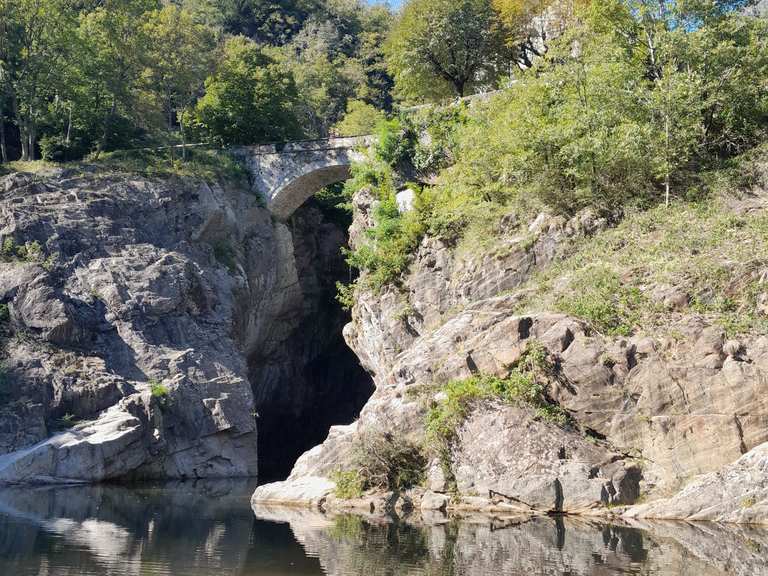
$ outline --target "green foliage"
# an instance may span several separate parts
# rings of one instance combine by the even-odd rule
[[[170,394],[169,390],[166,386],[159,382],[155,380],[150,380],[149,382],[151,394],[153,398],[157,399],[162,405],[166,402]]]
[[[344,499],[353,499],[362,497],[364,490],[364,482],[358,470],[338,470],[331,473],[330,478],[336,485],[334,489],[334,495],[339,498]]]
[[[576,272],[570,283],[568,292],[559,296],[556,302],[557,308],[563,312],[586,320],[596,329],[606,335],[620,335],[629,336],[640,321],[641,311],[650,305],[646,298],[637,287],[624,285],[619,274],[609,267],[598,263],[584,268]]]
[[[336,282],[336,299],[341,305],[344,310],[351,310],[355,302],[355,291],[357,287],[355,282],[349,284],[345,284],[341,282]]]
[[[424,480],[427,461],[421,447],[399,433],[374,429],[363,432],[356,438],[351,457],[350,469],[337,471],[331,478],[336,482],[336,495],[341,498],[358,498],[367,490],[403,491],[421,484]]]
[[[415,165],[418,158],[422,160],[417,168],[423,171],[435,170],[452,158],[455,135],[466,120],[465,108],[461,105],[444,109],[429,110],[415,118],[403,117],[382,121],[377,125],[377,140],[371,157],[352,166],[352,178],[345,184],[345,196],[350,197],[364,189],[369,189],[378,201],[372,215],[374,226],[367,231],[367,240],[354,251],[346,252],[349,265],[366,273],[362,280],[362,286],[378,290],[389,284],[398,282],[409,265],[411,256],[427,231],[436,232],[438,217],[434,211],[440,207],[432,191],[414,183],[408,185],[416,194],[413,209],[401,214],[397,206],[394,182],[394,169]],[[417,137],[418,132],[429,135],[429,143],[421,143]],[[346,302],[351,302],[350,288],[340,298]],[[449,229],[447,224],[442,231]]]
[[[313,200],[318,206],[326,219],[336,224],[341,230],[348,230],[352,223],[352,208],[343,183],[338,183],[326,187],[318,192],[313,196]]]
[[[79,419],[74,415],[70,413],[66,413],[64,416],[59,419],[57,423],[59,428],[65,429],[73,427],[79,423]]]
[[[276,141],[283,141],[298,137],[302,134],[296,114],[297,92],[295,82],[291,75],[253,42],[241,37],[229,39],[225,45],[223,58],[216,73],[206,81],[206,93],[199,101],[187,121],[196,131],[221,143],[243,145]]]
[[[143,174],[154,177],[192,177],[205,179],[210,181],[224,180],[243,184],[247,179],[247,172],[241,161],[233,155],[222,150],[199,148],[189,148],[185,162],[181,160],[179,151],[171,149],[160,151],[147,149],[127,151],[118,151],[101,154],[97,162],[87,162],[86,166],[91,169],[97,167],[105,170]]]
[[[192,135],[221,142],[250,142],[290,138],[300,135],[323,137],[341,118],[350,100],[383,109],[390,109],[392,80],[386,69],[382,48],[392,15],[388,8],[345,0],[323,3],[312,0],[282,0],[275,2],[228,0],[109,0],[89,2],[62,0],[22,0],[0,2],[0,162],[7,163],[21,156],[24,161],[35,161],[38,147],[46,160],[60,162],[79,160],[91,152],[102,152],[187,142]],[[230,43],[251,43],[263,57],[233,65]],[[206,98],[205,79],[212,84],[211,94],[198,111],[196,101]]]
[[[347,251],[347,261],[350,266],[366,272],[362,280],[366,286],[377,290],[400,279],[407,268],[411,255],[423,236],[425,229],[419,209],[401,214],[398,209],[394,192],[388,192],[380,200],[373,213],[375,226],[367,231],[368,237],[367,242],[353,251]]]
[[[42,263],[44,259],[42,246],[37,240],[28,242],[20,246],[14,238],[9,236],[4,239],[0,248],[0,256],[5,262],[14,261],[21,261]]]
[[[409,122],[413,125],[412,132],[421,136],[415,142],[411,161],[416,169],[423,173],[432,174],[454,163],[459,134],[468,121],[468,107],[462,103],[443,107],[428,107],[418,111],[408,117]]]
[[[768,22],[741,16],[737,11],[679,5],[671,13],[646,10],[645,4],[610,0],[606,3],[582,2],[562,36],[550,42],[547,54],[529,71],[516,74],[517,84],[503,93],[468,107],[426,109],[440,120],[424,123],[422,108],[383,134],[383,160],[404,160],[425,173],[439,172],[434,186],[422,191],[419,224],[425,232],[449,242],[461,241],[471,250],[495,237],[501,217],[514,212],[522,218],[543,210],[568,217],[587,207],[612,216],[674,200],[700,198],[713,186],[707,181],[728,157],[747,151],[765,138],[768,121],[768,92],[747,78],[765,77],[768,64]],[[514,1],[505,3],[512,12],[530,7]],[[376,263],[367,251],[359,260],[364,264]],[[397,138],[410,132],[430,137]],[[626,294],[628,311],[637,295]],[[600,321],[606,327],[617,322],[605,317]],[[697,23],[678,26],[681,20]],[[589,307],[587,302],[571,304]]]
[[[17,246],[14,238],[9,236],[3,239],[1,251],[3,259],[7,261],[14,258],[16,256],[16,252]]]
[[[343,137],[372,134],[381,121],[384,120],[384,113],[367,103],[359,100],[354,100],[347,103],[346,113],[343,119],[334,126],[333,132]]]
[[[71,140],[68,142],[65,137],[59,134],[47,134],[40,138],[39,145],[42,159],[46,161],[59,163],[77,160],[82,158],[87,154],[88,150],[81,140]]]
[[[138,119],[135,111],[140,100],[140,81],[144,67],[143,58],[151,41],[143,33],[141,25],[142,17],[145,13],[158,7],[158,0],[126,0],[121,2],[111,1],[100,3],[92,10],[83,13],[79,19],[77,34],[78,65],[70,69],[72,86],[67,114],[66,133],[70,131],[69,112],[79,115],[76,119],[83,123],[85,135],[94,145],[97,155],[103,151],[131,147],[131,142],[138,134]]]
[[[412,154],[414,145],[415,135],[408,125],[403,123],[397,117],[389,120],[381,120],[377,125],[375,130],[376,140],[375,147],[375,152],[378,158],[390,166],[394,167],[408,160]]]
[[[227,268],[232,273],[237,273],[237,262],[235,250],[229,242],[225,240],[221,240],[213,243],[213,248],[214,256],[218,262]]]
[[[216,53],[216,37],[213,29],[196,21],[190,12],[169,4],[160,9],[152,11],[144,15],[141,33],[152,40],[148,45],[147,56],[148,65],[143,75],[143,79],[152,89],[152,94],[157,109],[167,117],[168,131],[173,131],[176,121],[180,122],[182,140],[186,142],[186,132],[183,111],[193,103],[203,87],[204,82],[214,69]]]
[[[299,97],[299,113],[302,125],[310,138],[328,134],[347,112],[350,102],[361,102],[355,108],[359,113],[348,122],[357,122],[370,115],[371,109],[361,109],[363,105],[382,110],[390,109],[392,81],[387,72],[381,47],[389,26],[391,15],[387,9],[349,0],[337,0],[318,5],[319,9],[286,45],[271,50],[270,54],[290,70],[296,81]]]
[[[619,224],[594,236],[575,241],[567,252],[529,280],[521,289],[526,295],[516,310],[525,313],[557,309],[589,321],[597,330],[609,334],[647,333],[675,335],[668,309],[651,299],[654,286],[667,286],[689,296],[688,310],[702,316],[707,322],[722,326],[731,338],[744,334],[768,334],[768,320],[763,272],[764,260],[761,256],[768,248],[768,218],[760,211],[735,214],[732,205],[740,191],[763,190],[767,175],[754,167],[765,166],[765,156],[752,151],[739,162],[729,162],[725,169],[701,175],[700,179],[709,193],[697,202],[679,202],[642,211],[634,210],[627,212]],[[718,196],[722,189],[729,193],[724,199]]]
[[[493,84],[496,79],[495,71],[504,50],[503,38],[498,34],[497,16],[489,0],[410,0],[406,4],[390,35],[386,49],[390,69],[395,79],[398,93],[405,98],[422,97],[442,97],[450,94],[464,96],[477,85]]]
[[[536,410],[537,417],[564,426],[568,421],[568,416],[560,407],[551,403],[546,395],[546,389],[549,379],[554,377],[554,369],[545,349],[539,343],[530,343],[507,377],[503,378],[487,375],[478,375],[462,380],[451,381],[440,390],[447,397],[430,409],[426,419],[426,434],[427,444],[445,465],[450,457],[450,449],[456,437],[458,430],[474,408],[480,403],[492,401],[529,406]]]
[[[38,126],[45,121],[49,101],[55,96],[57,88],[66,83],[66,64],[72,53],[72,41],[77,20],[76,15],[65,0],[16,0],[0,2],[0,21],[3,25],[0,34],[0,103],[4,107],[13,102],[14,119],[20,132],[20,142],[23,161],[35,160]]]

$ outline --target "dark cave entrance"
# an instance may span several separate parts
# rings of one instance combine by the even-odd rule
[[[322,194],[310,200],[295,213],[288,224],[293,236],[295,258],[304,300],[299,324],[277,351],[266,357],[250,358],[251,381],[254,388],[258,421],[259,483],[285,479],[300,455],[324,441],[331,426],[352,423],[374,390],[373,380],[343,339],[342,330],[351,317],[336,300],[336,282],[350,280],[350,271],[340,251],[348,242],[347,233],[351,220],[350,215],[336,208],[339,189],[329,197]]]

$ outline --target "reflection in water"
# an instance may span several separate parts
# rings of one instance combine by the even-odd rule
[[[306,556],[286,525],[255,521],[248,500],[255,486],[246,481],[193,482],[128,488],[117,486],[22,488],[0,489],[0,576],[39,576],[138,576],[281,575],[285,574],[318,575],[323,573],[317,560]]]
[[[584,520],[538,518],[525,522],[480,520],[416,526],[348,516],[332,518],[304,510],[257,508],[255,518],[248,501],[254,485],[243,481],[183,483],[129,488],[116,486],[0,489],[0,575],[27,576],[277,576],[288,575],[381,576],[388,575],[471,576],[562,574],[600,576],[635,574],[666,576],[768,575],[768,531],[746,526],[720,527],[706,524],[662,523],[603,524]]]
[[[260,507],[255,510],[259,518],[290,522],[294,533],[309,554],[318,556],[323,567],[329,574],[379,576],[401,574],[492,576],[499,575],[561,575],[606,576],[610,575],[709,576],[732,574],[747,576],[768,574],[768,530],[745,526],[719,526],[703,524],[634,522],[630,524],[608,524],[582,519],[540,517],[525,521],[492,521],[486,518],[475,521],[451,522],[417,528],[397,523],[371,523],[349,516],[330,520],[315,514]]]

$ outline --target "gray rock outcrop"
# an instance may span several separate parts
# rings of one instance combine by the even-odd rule
[[[289,226],[275,222],[257,198],[238,184],[210,184],[194,179],[154,179],[120,174],[60,171],[41,176],[14,174],[0,180],[0,233],[3,248],[0,269],[0,301],[9,311],[1,323],[3,374],[0,399],[0,483],[96,481],[117,477],[174,478],[253,476],[257,474],[257,423],[251,375],[257,367],[248,359],[274,359],[307,312]]]
[[[519,303],[526,293],[519,288],[533,273],[551,263],[573,240],[606,228],[606,222],[585,211],[568,221],[543,215],[522,232],[514,214],[503,219],[495,247],[468,254],[429,236],[422,242],[399,289],[387,288],[381,292],[359,291],[350,324],[344,329],[348,343],[375,378],[377,389],[354,426],[333,430],[326,442],[302,456],[286,483],[256,489],[254,504],[279,499],[280,492],[307,478],[329,478],[335,470],[349,468],[350,454],[360,432],[380,428],[397,432],[418,443],[424,440],[426,410],[444,400],[436,390],[449,382],[481,373],[505,378],[532,340],[544,346],[556,370],[545,391],[549,401],[569,416],[567,424],[549,422],[526,404],[479,404],[469,414],[458,431],[449,456],[453,487],[438,479],[433,487],[434,466],[428,472],[430,493],[454,492],[449,508],[491,510],[506,506],[534,512],[561,512],[615,515],[640,500],[650,502],[680,492],[682,500],[706,502],[708,496],[744,477],[748,489],[736,490],[737,500],[750,503],[748,514],[727,505],[702,517],[696,506],[688,510],[677,500],[673,512],[659,517],[691,517],[768,523],[761,484],[745,479],[760,474],[762,458],[745,456],[736,469],[689,484],[698,475],[712,475],[753,450],[760,454],[768,440],[768,339],[757,335],[727,342],[724,331],[684,309],[688,298],[669,286],[654,291],[660,305],[674,311],[672,336],[604,337],[579,320],[558,313],[520,314]],[[361,241],[375,203],[364,191],[356,197],[352,242]],[[312,495],[312,503],[329,510],[340,505],[327,484]],[[631,508],[638,517],[660,510],[660,506]]]

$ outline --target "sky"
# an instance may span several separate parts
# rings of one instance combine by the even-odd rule
[[[369,0],[367,1],[371,4],[382,4],[389,3],[390,7],[396,8],[400,6],[402,4],[403,0]]]

